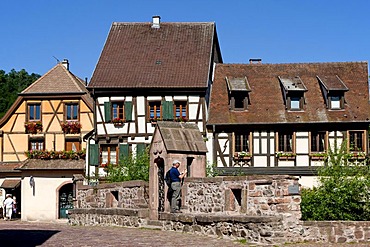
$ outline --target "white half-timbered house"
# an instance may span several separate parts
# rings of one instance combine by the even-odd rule
[[[186,121],[197,124],[201,132],[206,136],[206,119],[208,110],[209,92],[212,84],[214,64],[222,62],[216,31],[215,23],[160,23],[160,17],[154,16],[152,23],[113,23],[107,39],[88,88],[94,99],[95,106],[94,133],[87,138],[90,144],[87,166],[87,175],[104,175],[104,167],[108,164],[117,164],[121,158],[131,153],[135,154],[150,144],[157,121]]]
[[[362,162],[368,154],[368,134],[370,114],[369,103],[368,72],[368,62],[339,62],[335,63],[268,64],[257,63],[247,64],[217,64],[215,71],[215,77],[212,89],[207,127],[213,134],[213,147],[211,153],[213,162],[217,164],[219,172],[226,174],[238,172],[246,174],[287,174],[300,176],[302,185],[312,186],[316,168],[323,164],[323,154],[330,148],[334,149],[334,142],[338,145],[344,141],[355,162]]]

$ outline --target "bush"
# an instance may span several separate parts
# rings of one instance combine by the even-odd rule
[[[346,142],[344,141],[340,148],[334,148],[334,151],[329,149],[326,165],[318,169],[318,174],[320,185],[312,189],[303,189],[301,194],[302,198],[301,206],[302,220],[340,220],[363,221],[370,220],[370,201],[369,197],[370,185],[370,172],[366,162],[360,163],[351,161],[345,146]]]
[[[150,159],[149,154],[147,149],[146,151],[141,153],[134,156],[131,155],[121,160],[118,165],[114,165],[110,164],[107,169],[107,182],[118,182],[136,180],[140,180],[149,181],[149,169]]]

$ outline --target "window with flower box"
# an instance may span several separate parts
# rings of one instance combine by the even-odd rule
[[[41,104],[39,103],[29,103],[28,106],[28,121],[40,121],[41,119]]]
[[[277,142],[276,147],[277,145],[277,149],[276,156],[280,159],[294,159],[295,157],[295,133],[290,131],[282,131],[277,133],[277,139],[276,137]]]
[[[78,121],[79,113],[79,104],[77,103],[66,103],[65,106],[65,116],[64,116],[66,121]]]
[[[149,101],[148,104],[148,112],[149,116],[148,117],[149,121],[153,121],[155,122],[160,119],[161,119],[162,113],[161,106],[161,102],[159,101]]]
[[[105,122],[110,122],[116,124],[121,124],[127,121],[131,121],[132,119],[132,101],[110,101],[104,103],[104,112]]]
[[[29,139],[29,150],[44,150],[44,139],[42,138],[33,138]]]
[[[365,141],[365,132],[363,131],[348,131],[349,140],[348,141],[348,147],[347,147],[350,152],[365,152],[366,149],[364,139]]]
[[[244,134],[237,133],[233,133],[233,143],[234,155],[234,159],[249,159],[251,156],[251,149],[250,144],[251,142],[250,137],[251,137],[250,133]]]
[[[114,165],[118,163],[118,154],[117,156],[118,150],[118,145],[101,145],[101,162],[100,162],[102,167],[106,167],[107,165],[112,164]]]

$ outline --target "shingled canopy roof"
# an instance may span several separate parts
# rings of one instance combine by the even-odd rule
[[[174,151],[198,153],[203,153],[207,152],[207,148],[200,131],[197,125],[192,123],[170,122],[163,121],[157,123],[157,127],[165,145],[167,152],[174,152]]]
[[[191,88],[206,88],[209,76],[209,70],[212,65],[212,60],[213,44],[217,41],[215,27],[215,23],[161,23],[159,28],[152,28],[150,23],[120,23],[116,22],[112,24],[109,34],[88,88]]]
[[[265,124],[288,123],[315,123],[338,122],[368,122],[370,118],[369,98],[368,87],[368,66],[367,62],[344,62],[342,63],[313,63],[291,64],[217,64],[215,71],[215,79],[213,85],[210,103],[210,107],[208,125],[227,124]],[[235,77],[240,78],[247,77],[251,88],[250,96],[250,104],[246,111],[229,111],[228,100],[227,84],[225,80],[228,77]],[[292,111],[286,110],[283,97],[279,78],[291,78],[298,75],[307,89],[304,95],[305,99],[305,103],[302,111]],[[345,102],[345,106],[343,110],[331,110],[327,108],[320,86],[319,78],[339,78],[350,89],[344,94]]]
[[[23,162],[23,164],[17,169],[22,170],[83,170],[85,167],[85,160],[81,159],[77,160],[67,159],[52,159],[48,160],[36,159],[28,159]]]

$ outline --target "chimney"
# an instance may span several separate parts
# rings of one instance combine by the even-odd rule
[[[62,59],[64,60],[60,63],[68,70],[69,70],[69,63],[68,59]]]
[[[255,59],[249,59],[250,64],[262,64],[262,59],[258,58],[253,58]]]
[[[154,28],[159,29],[160,27],[160,16],[153,16],[152,19],[152,28]]]

